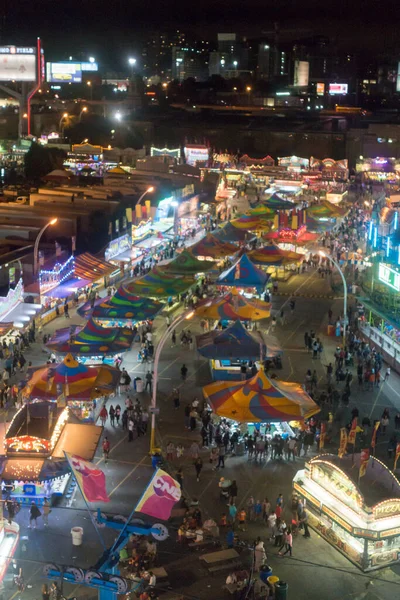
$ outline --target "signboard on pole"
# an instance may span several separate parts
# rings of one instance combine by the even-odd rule
[[[37,77],[36,60],[36,47],[31,47],[2,46],[0,49],[0,81],[33,82],[35,82]]]

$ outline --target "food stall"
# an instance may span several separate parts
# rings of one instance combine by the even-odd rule
[[[294,493],[305,503],[309,525],[357,566],[365,572],[400,562],[400,483],[393,473],[380,461],[372,456],[361,465],[361,454],[349,455],[341,458],[331,454],[322,454],[307,462],[304,469],[298,471],[293,480]]]

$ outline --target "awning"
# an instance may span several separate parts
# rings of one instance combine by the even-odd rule
[[[3,325],[7,325],[11,322],[13,323],[13,327],[20,328],[26,327],[29,323],[42,308],[42,304],[37,304],[20,302],[10,311],[5,315],[5,319],[4,323],[0,322],[0,326]]]
[[[84,288],[92,283],[92,280],[88,279],[77,279],[73,278],[65,281],[59,285],[45,292],[43,295],[52,298],[56,298],[60,299],[69,297],[76,292],[79,288]]]
[[[111,275],[116,269],[116,266],[104,260],[100,259],[89,253],[84,253],[75,257],[75,266],[74,271],[77,278],[84,280],[96,281],[102,277]]]
[[[98,443],[103,431],[103,428],[96,425],[84,424],[78,424],[68,423],[64,428],[52,455],[52,458],[65,458],[64,452],[66,452],[77,455],[86,460],[92,460],[95,454]]]

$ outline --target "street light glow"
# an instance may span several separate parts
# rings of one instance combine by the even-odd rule
[[[121,121],[122,117],[122,114],[118,111],[117,111],[114,116],[114,117],[117,121]]]
[[[152,186],[151,186],[147,189],[147,193],[152,193],[154,191],[154,187]]]
[[[66,118],[70,115],[68,113],[64,113],[63,116],[63,118]]]
[[[93,56],[89,57],[89,62],[91,63],[95,63],[95,57],[91,57]]]
[[[136,62],[136,58],[134,58],[130,57],[128,60],[128,61],[131,66],[135,65],[137,61]]]
[[[53,225],[57,223],[58,219],[59,218],[54,218],[48,223],[51,225]]]
[[[185,317],[186,320],[188,320],[192,318],[195,314],[195,311],[192,311],[188,313]]]
[[[82,112],[87,112],[88,108],[86,106],[82,108]]]

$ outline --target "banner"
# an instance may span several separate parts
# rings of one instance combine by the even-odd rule
[[[346,428],[341,428],[340,433],[340,444],[339,448],[338,453],[339,458],[342,458],[345,454],[348,441],[348,437]]]
[[[397,462],[400,456],[400,441],[398,444],[397,442],[396,449],[394,465],[394,469],[392,470],[396,470]]]
[[[359,478],[363,477],[364,476],[366,472],[367,466],[370,456],[370,450],[371,449],[367,448],[361,450],[360,459]]]
[[[172,509],[175,503],[179,501],[181,497],[181,489],[179,483],[163,470],[158,469],[153,476],[147,488],[140,499],[136,508],[136,512],[140,512],[161,520],[167,520],[170,518]]]
[[[319,445],[319,449],[323,449],[326,435],[326,423],[322,422],[321,424],[320,433]]]
[[[352,444],[354,445],[356,440],[357,422],[357,417],[355,417],[352,422],[350,431],[348,437],[348,444]]]
[[[76,479],[77,483],[86,502],[97,502],[95,501],[109,502],[110,500],[107,494],[106,487],[106,481],[104,472],[93,464],[76,455],[72,455],[65,452],[65,455],[70,465],[72,471]]]
[[[376,443],[377,431],[380,425],[380,421],[376,421],[376,423],[375,423],[372,435],[371,444],[371,446],[374,450],[376,446]]]

